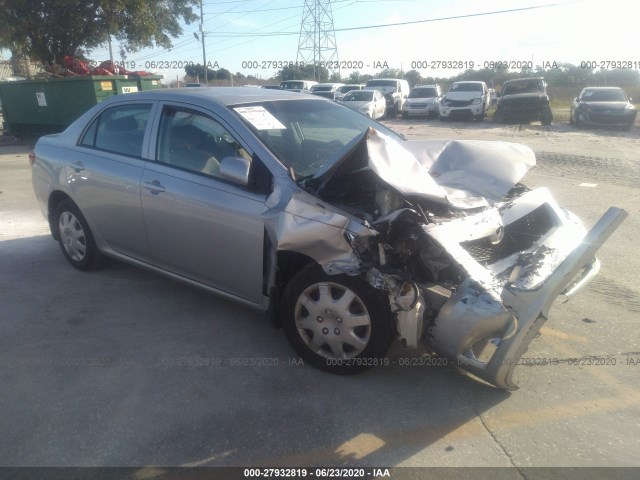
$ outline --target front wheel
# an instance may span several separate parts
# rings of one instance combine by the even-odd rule
[[[358,373],[380,364],[387,352],[393,332],[391,317],[387,296],[359,278],[346,275],[328,275],[319,266],[313,265],[300,271],[288,284],[284,291],[281,306],[283,329],[289,342],[298,355],[315,367],[332,373],[347,374]]]
[[[71,200],[64,200],[56,207],[55,216],[59,241],[63,254],[71,265],[80,270],[91,270],[101,266],[104,262],[104,258],[97,249],[93,235],[84,217],[77,206]]]

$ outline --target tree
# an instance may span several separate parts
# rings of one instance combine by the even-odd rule
[[[183,32],[179,20],[189,24],[198,18],[193,12],[193,6],[199,4],[198,0],[58,0],[3,0],[0,4],[0,43],[12,45],[12,53],[25,55],[32,59],[47,64],[56,63],[61,65],[66,55],[82,57],[92,49],[107,42],[109,33],[120,42],[122,51],[134,52],[143,48],[157,46],[169,49],[172,45],[171,40]]]
[[[286,67],[276,73],[276,77],[283,81],[288,80],[306,80],[315,79],[325,83],[329,77],[329,71],[324,67],[320,67],[316,70],[313,65],[303,65],[305,66],[293,67]]]
[[[416,85],[420,84],[422,79],[421,74],[416,70],[409,70],[411,71],[405,73],[404,77],[408,82],[411,88],[412,88]]]
[[[376,73],[375,78],[401,78],[401,74],[400,69],[392,68],[388,68],[381,71],[377,74]]]

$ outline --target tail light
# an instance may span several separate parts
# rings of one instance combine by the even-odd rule
[[[36,155],[35,157],[35,152],[32,148],[29,153],[28,155],[30,166],[33,167],[35,161]]]

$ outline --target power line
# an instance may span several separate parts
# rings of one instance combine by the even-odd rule
[[[340,28],[336,28],[335,31],[353,31],[367,29],[382,28],[434,22],[460,19],[476,17],[519,12],[560,6],[563,4],[556,3],[511,9],[477,13],[420,20],[382,24]],[[281,31],[279,32],[264,32],[260,34],[228,32],[206,32],[212,36],[221,37],[252,36],[297,35],[300,32],[289,32]]]

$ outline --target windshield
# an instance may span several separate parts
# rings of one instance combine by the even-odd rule
[[[408,98],[432,98],[438,96],[436,88],[414,88],[409,94]]]
[[[338,88],[338,92],[342,93],[346,93],[353,90],[357,90],[361,89],[361,87],[357,85],[353,86],[354,85],[347,85]]]
[[[530,93],[543,92],[544,90],[543,85],[541,80],[531,80],[529,81],[520,81],[507,83],[503,88],[501,94],[504,95],[511,95],[523,93]]]
[[[303,89],[304,87],[304,83],[300,81],[286,81],[281,83],[281,88],[286,90],[287,89]]]
[[[372,101],[373,99],[374,91],[360,90],[356,91],[352,91],[348,93],[343,97],[343,101]]]
[[[333,86],[316,86],[318,85],[311,87],[311,91],[313,92],[324,91],[331,91],[333,88]]]
[[[335,103],[305,98],[306,99],[266,101],[227,107],[241,119],[280,161],[285,167],[293,169],[297,181],[314,175],[328,162],[332,163],[340,159],[346,145],[363,134],[370,127],[402,141],[400,136],[381,124],[360,113]]]
[[[454,83],[450,88],[450,92],[458,91],[458,92],[462,91],[466,91],[473,92],[478,91],[483,92],[482,84],[478,83]]]
[[[582,100],[588,102],[626,102],[627,98],[623,91],[616,89],[609,90],[589,90],[585,91],[583,95]]]

